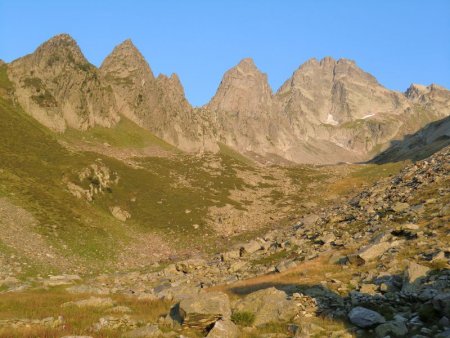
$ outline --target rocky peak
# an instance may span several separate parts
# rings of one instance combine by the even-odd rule
[[[61,34],[55,36],[48,40],[38,47],[34,53],[32,54],[36,63],[38,63],[40,67],[53,68],[58,65],[64,64],[84,66],[89,64],[77,43],[69,34]]]
[[[442,117],[446,116],[450,114],[450,91],[443,87],[436,84],[432,84],[428,86],[417,84],[411,84],[404,94],[408,100],[414,103],[424,105],[432,109],[438,113]]]
[[[219,111],[245,113],[255,113],[267,111],[271,104],[272,96],[272,92],[268,82],[267,75],[258,69],[251,58],[245,58],[237,65],[226,72],[215,95],[208,105],[208,108]]]
[[[346,122],[371,116],[381,111],[390,111],[396,108],[398,104],[398,98],[379,84],[375,78],[358,67],[354,61],[346,59],[335,60],[330,57],[325,57],[320,62],[315,59],[309,60],[299,67],[293,74],[281,87],[275,97],[290,114],[303,116],[313,123],[321,123],[336,125]]]
[[[115,101],[111,90],[107,88],[101,80],[96,67],[90,64],[83,55],[78,45],[72,37],[67,34],[60,34],[50,39],[38,47],[35,52],[12,62],[8,67],[8,76],[15,85],[15,95],[24,109],[44,125],[54,130],[62,132],[68,127],[84,130],[98,124],[107,127],[114,125],[119,119],[116,109]]]
[[[101,65],[100,69],[103,74],[108,77],[117,79],[121,78],[121,81],[129,81],[135,79],[141,82],[146,81],[153,80],[154,76],[152,70],[143,56],[130,39],[127,39],[113,49],[112,53],[108,55]]]
[[[429,88],[426,86],[420,84],[416,84],[412,83],[408,88],[405,93],[405,96],[409,99],[414,100],[418,98],[420,96],[428,92],[429,92]]]

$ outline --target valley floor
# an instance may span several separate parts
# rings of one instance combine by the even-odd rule
[[[291,215],[278,226],[267,229],[262,227],[228,240],[225,233],[220,233],[222,243],[192,254],[148,264],[141,268],[111,272],[50,275],[42,273],[31,275],[16,274],[20,265],[7,263],[11,270],[3,272],[0,302],[0,337],[57,337],[75,335],[98,337],[337,337],[413,337],[448,337],[450,326],[449,226],[450,222],[450,147],[427,159],[410,165],[285,168],[275,167],[264,171],[273,177],[283,170],[292,181],[300,169],[299,179],[308,178],[303,189],[307,191],[287,205],[292,208],[297,202],[301,206],[295,215],[292,209],[281,210],[279,215]],[[210,239],[197,237],[197,243],[209,243]],[[17,214],[27,223],[30,216]],[[251,176],[263,169],[251,169]]]

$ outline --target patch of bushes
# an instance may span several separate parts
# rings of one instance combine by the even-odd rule
[[[237,311],[232,314],[231,319],[236,325],[245,326],[245,327],[250,326],[252,325],[255,319],[255,315],[253,313],[246,311]]]

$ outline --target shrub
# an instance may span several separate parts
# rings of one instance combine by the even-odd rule
[[[255,315],[253,313],[246,311],[237,311],[232,314],[231,319],[235,324],[243,326],[251,326],[253,323],[255,319]]]

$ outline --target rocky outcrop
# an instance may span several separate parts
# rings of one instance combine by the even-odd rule
[[[149,130],[166,141],[184,150],[191,151],[215,150],[216,144],[208,139],[212,137],[207,133],[203,134],[202,126],[196,113],[185,98],[184,90],[177,75],[173,74],[169,77],[160,74],[156,79],[147,62],[131,40],[126,40],[115,48],[109,56],[105,59],[100,68],[100,72],[113,89],[121,113],[139,125]]]
[[[54,37],[37,48],[35,52],[12,62],[8,66],[8,75],[15,88],[15,96],[24,110],[44,125],[55,131],[62,132],[68,127],[85,130],[96,125],[107,127],[112,127],[118,122],[120,118],[114,96],[111,87],[103,81],[97,69],[87,61],[76,42],[68,34],[63,34]]]

